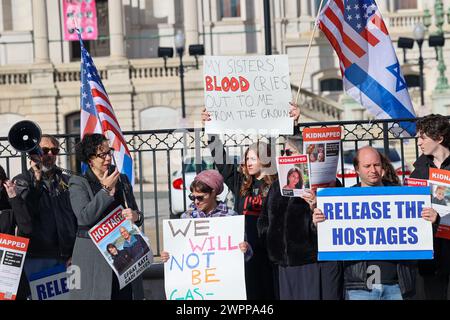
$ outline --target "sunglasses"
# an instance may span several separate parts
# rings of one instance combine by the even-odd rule
[[[191,201],[195,202],[195,200],[198,200],[200,202],[204,201],[205,197],[206,196],[195,196],[192,194],[191,194],[188,196]]]
[[[294,153],[290,150],[288,149],[284,149],[280,151],[282,157],[283,156],[290,156]]]
[[[95,155],[95,156],[104,160],[105,160],[108,155],[112,157],[114,152],[114,149],[111,148],[109,151],[100,153]]]
[[[41,148],[41,149],[44,155],[48,154],[50,151],[52,155],[58,155],[60,151],[60,149],[55,147],[54,148],[50,148],[45,147]]]

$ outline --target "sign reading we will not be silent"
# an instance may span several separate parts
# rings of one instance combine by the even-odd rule
[[[233,216],[231,217],[167,220],[163,221],[164,249],[171,256],[164,266],[166,296],[168,300],[228,300],[233,299],[246,300],[246,292],[244,270],[244,256],[239,247],[239,243],[244,242],[244,216]]]
[[[270,56],[245,56],[240,57],[204,56],[204,83],[205,107],[211,115],[211,121],[206,122],[205,128],[206,134],[217,134],[237,132],[248,130],[275,135],[284,134],[293,135],[293,120],[289,117],[290,105],[292,95],[290,83],[288,57],[284,55],[274,55]]]

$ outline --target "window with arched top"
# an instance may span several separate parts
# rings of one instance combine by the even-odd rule
[[[326,79],[320,80],[320,91],[323,92],[325,91],[330,92],[343,91],[343,84],[342,79],[336,78],[329,78],[331,79]]]

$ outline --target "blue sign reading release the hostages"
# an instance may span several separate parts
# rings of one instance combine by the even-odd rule
[[[347,260],[400,260],[433,259],[433,237],[431,223],[425,220],[420,216],[423,208],[431,206],[430,187],[361,187],[359,188],[335,188],[319,189],[317,193],[318,206],[326,217],[326,221],[318,224],[318,261]]]

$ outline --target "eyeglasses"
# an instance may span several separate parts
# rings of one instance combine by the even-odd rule
[[[109,151],[100,153],[95,155],[95,156],[104,160],[105,160],[108,155],[112,157],[114,151],[115,150],[111,148]]]
[[[205,197],[206,196],[195,196],[192,194],[190,194],[189,197],[190,200],[194,202],[196,201],[194,200],[198,200],[200,202],[204,201]]]
[[[284,149],[280,151],[282,157],[283,156],[290,156],[294,153],[290,150],[288,149]]]
[[[41,149],[44,155],[48,154],[50,151],[52,155],[58,155],[60,151],[60,149],[55,147],[51,148],[44,147],[42,148]]]

